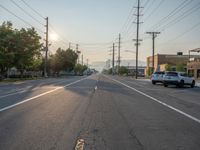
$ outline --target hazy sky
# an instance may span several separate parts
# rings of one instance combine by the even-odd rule
[[[80,44],[80,50],[82,50],[85,59],[88,58],[90,62],[97,61],[104,61],[112,56],[108,54],[113,42],[117,42],[118,34],[121,33],[122,37],[122,51],[121,55],[122,59],[134,59],[136,54],[124,52],[127,50],[135,51],[134,42],[131,40],[135,38],[136,25],[133,23],[136,17],[134,14],[136,9],[132,7],[136,6],[136,0],[23,0],[26,2],[43,16],[48,16],[50,24],[50,34],[52,34],[53,30],[58,34],[59,38],[57,41],[53,41],[50,48],[51,52],[55,52],[58,47],[67,48],[69,42]],[[200,0],[141,0],[141,4],[144,8],[141,11],[141,21],[140,36],[143,40],[139,49],[139,59],[145,61],[147,56],[151,55],[152,51],[152,43],[151,36],[144,33],[147,31],[160,31],[161,33],[156,39],[156,53],[172,53],[174,54],[180,51],[187,53],[189,49],[200,47]],[[31,10],[20,0],[0,0],[0,4],[35,27],[39,28],[40,30],[45,31],[44,27],[22,11],[11,1],[13,1],[26,11],[28,12],[41,23],[45,24],[45,20],[43,19]],[[31,27],[26,24],[2,8],[0,6],[0,24],[4,21],[12,21],[12,22],[16,28],[25,27]],[[44,35],[40,32],[38,33],[44,37]],[[75,48],[75,44],[72,44],[73,48]],[[158,23],[158,26],[154,26]]]

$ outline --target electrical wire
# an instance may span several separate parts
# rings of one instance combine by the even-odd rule
[[[174,16],[187,6],[188,6],[188,5],[192,0],[186,0],[181,3],[174,9],[166,16],[164,17],[151,27],[147,30],[154,30],[163,24],[168,21]]]
[[[144,17],[144,19],[146,23],[148,19],[149,21],[149,19],[158,9],[165,1],[166,0],[161,0],[159,3],[152,11],[145,19]]]
[[[22,11],[27,15],[37,22],[41,25],[44,26],[44,24],[42,23],[34,17],[28,12],[20,6],[13,0],[9,0]]]
[[[31,26],[33,25],[22,18],[18,16],[8,9],[2,5],[0,3],[0,7],[7,11],[9,13],[17,18],[26,24],[36,29],[40,32],[42,33],[44,32],[40,29],[33,26]]]
[[[143,10],[145,15],[146,13],[153,5],[155,1],[156,0],[154,0],[148,5],[150,6],[146,7],[147,8]]]
[[[42,16],[44,15],[42,15],[28,4],[26,1],[22,0],[21,1],[28,7],[39,16],[44,19],[46,18]]]
[[[198,27],[200,27],[200,22],[196,24],[189,29],[179,35],[172,39],[167,41],[168,42],[164,42],[164,43],[168,43],[176,40],[180,38],[188,33],[192,31]]]
[[[194,8],[193,6],[193,8],[186,11],[182,14],[176,18],[172,20],[172,21],[165,25],[161,28],[160,27],[160,31],[163,31],[172,26],[183,20],[185,18],[192,14],[198,10],[199,10],[200,6],[200,4],[199,2],[197,6],[196,4]]]

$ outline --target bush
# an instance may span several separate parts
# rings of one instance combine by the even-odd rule
[[[126,67],[122,66],[119,68],[119,75],[125,75],[126,74],[127,76],[128,72],[128,69]]]

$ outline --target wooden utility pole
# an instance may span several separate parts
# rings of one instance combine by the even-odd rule
[[[136,44],[135,43],[136,47],[136,70],[135,77],[137,80],[138,76],[138,55],[139,43],[140,45],[139,41],[141,41],[139,38],[139,26],[141,22],[140,23],[140,18],[141,14],[140,13],[140,8],[143,8],[141,7],[140,6],[140,0],[138,0],[138,4],[136,8],[137,8],[137,15],[136,13],[137,19],[137,23],[136,21],[137,26],[137,30],[136,39],[135,38]]]
[[[115,43],[113,43],[113,52],[112,65],[112,75],[114,75],[115,70],[114,66],[115,68]]]
[[[120,54],[121,46],[121,34],[119,34],[119,38],[118,49],[118,73],[119,75],[119,70],[121,61],[120,56],[121,58]]]
[[[47,68],[48,54],[48,48],[49,44],[48,39],[48,18],[49,17],[45,18],[46,22],[45,28],[46,26],[46,33],[45,31],[46,36],[46,40],[44,41],[46,41],[45,54],[45,58],[44,71],[44,77],[48,77],[47,72]]]
[[[81,62],[83,66],[83,55],[82,53]]]
[[[77,43],[76,46],[76,52],[78,56],[77,62],[79,65],[79,53],[80,53],[78,49],[79,49],[79,45]]]
[[[155,57],[154,58],[155,52],[155,38],[156,38],[159,33],[160,35],[160,32],[146,32],[146,34],[148,34],[152,35],[152,75],[154,72],[154,67],[155,69],[154,65]]]

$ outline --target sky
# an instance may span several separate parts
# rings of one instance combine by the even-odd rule
[[[69,42],[73,43],[71,48],[75,49],[75,45],[79,43],[79,48],[83,54],[85,63],[87,58],[89,59],[89,63],[106,61],[107,59],[111,59],[110,50],[114,41],[116,46],[117,46],[119,33],[121,33],[121,59],[126,60],[135,59],[135,47],[133,39],[136,39],[136,23],[135,25],[137,0],[23,0],[27,3],[40,14],[40,16],[25,5],[22,0],[0,0],[0,5],[16,15],[11,14],[0,6],[0,25],[5,21],[12,21],[14,28],[28,28],[31,26],[35,27],[39,34],[44,38],[45,26],[44,28],[45,20],[41,16],[49,18],[50,28],[49,26],[50,42],[50,53],[54,53],[58,47],[65,49],[69,48]],[[142,40],[139,50],[139,60],[145,62],[147,57],[152,54],[152,36],[145,33],[153,31],[161,32],[157,37],[155,43],[155,53],[164,54],[175,54],[180,51],[187,55],[188,50],[200,47],[200,0],[141,0],[141,8],[140,12],[141,16],[140,33],[140,37]],[[16,4],[19,6],[34,18],[32,18],[15,5]],[[25,23],[15,16],[18,16],[30,24]],[[52,39],[52,35],[56,34],[58,39]],[[117,56],[117,47],[116,48],[116,58]]]

